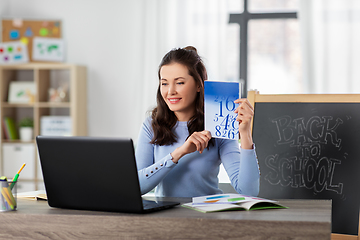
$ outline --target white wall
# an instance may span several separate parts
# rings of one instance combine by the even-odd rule
[[[116,136],[137,138],[138,132],[145,115],[143,110],[139,111],[140,106],[134,105],[134,99],[141,99],[142,95],[139,86],[142,75],[142,59],[143,13],[143,5],[141,0],[122,1],[118,0],[61,0],[56,1],[44,0],[0,0],[0,17],[32,18],[41,19],[61,19],[63,26],[63,37],[67,44],[67,62],[88,66],[88,108],[89,136]],[[155,91],[154,93],[154,105],[155,103]]]
[[[6,12],[7,14],[9,4],[9,0],[1,0],[0,3],[0,16],[3,16]]]

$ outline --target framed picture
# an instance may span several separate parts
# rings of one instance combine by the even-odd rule
[[[63,39],[47,38],[39,37],[35,37],[33,40],[33,60],[38,61],[46,61],[63,62],[65,59],[65,48]]]
[[[70,116],[42,116],[40,122],[41,120],[41,124],[40,135],[47,136],[72,136],[72,121]]]
[[[26,81],[12,81],[11,83],[10,81],[8,100],[9,103],[33,103],[35,99],[36,91],[35,84],[34,82]]]
[[[0,44],[0,64],[12,64],[25,63],[29,62],[28,55],[27,45],[24,45],[22,42],[18,41],[13,41],[15,42],[1,43]]]

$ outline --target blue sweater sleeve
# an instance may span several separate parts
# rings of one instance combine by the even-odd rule
[[[226,171],[228,175],[232,185],[238,193],[243,194],[254,196],[258,196],[259,190],[260,172],[255,150],[255,144],[253,149],[239,149],[238,142],[231,140],[222,140],[220,146],[220,157]]]
[[[155,162],[154,157],[154,145],[149,142],[152,140],[152,133],[149,122],[144,122],[140,131],[136,148],[135,154],[138,173],[139,182],[141,190],[141,194],[145,194],[155,188],[160,182],[171,170],[176,165],[172,160],[170,153],[163,158],[159,161]]]

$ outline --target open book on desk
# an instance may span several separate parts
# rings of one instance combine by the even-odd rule
[[[216,195],[211,195],[198,197],[194,197],[192,202],[184,204],[182,206],[202,212],[206,213],[209,212],[225,211],[232,210],[256,210],[265,209],[288,208],[282,205],[281,205],[276,201],[262,198],[254,197],[241,194],[218,194]]]
[[[36,191],[32,191],[28,192],[17,193],[17,198],[23,199],[36,200],[47,200],[47,196],[45,190],[40,190]]]

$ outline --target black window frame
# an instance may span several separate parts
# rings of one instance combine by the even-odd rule
[[[263,19],[298,19],[298,13],[293,11],[269,12],[249,12],[248,7],[248,0],[243,0],[244,6],[243,4],[243,9],[244,9],[242,13],[231,13],[229,16],[229,24],[234,23],[239,24],[240,28],[240,50],[239,54],[240,58],[239,65],[239,74],[240,78],[243,82],[242,95],[243,97],[247,97],[248,73],[248,24],[250,20]]]

